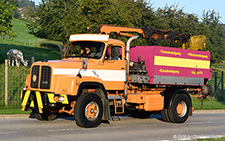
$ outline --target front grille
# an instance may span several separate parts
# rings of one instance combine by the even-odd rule
[[[51,74],[51,67],[47,66],[42,66],[41,71],[41,75],[40,88],[43,89],[50,89]]]
[[[33,66],[32,68],[31,79],[30,83],[31,81],[31,88],[38,88],[39,76],[39,74],[40,66]]]
[[[32,67],[31,80],[31,88],[38,88],[40,87],[42,89],[50,89],[51,77],[51,67],[47,66],[42,66],[40,71],[40,66],[34,66]],[[39,80],[39,73],[41,70],[41,75]],[[40,83],[40,85],[38,84]],[[40,82],[39,81],[40,79]]]

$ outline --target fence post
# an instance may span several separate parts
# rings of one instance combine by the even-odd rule
[[[9,60],[5,59],[5,106],[8,106],[8,61]]]
[[[221,73],[221,80],[222,78],[221,84],[222,94],[222,98],[224,101],[224,81],[223,76],[224,78],[223,70]]]
[[[214,75],[214,85],[215,91],[216,93],[217,85],[217,72],[215,72]]]

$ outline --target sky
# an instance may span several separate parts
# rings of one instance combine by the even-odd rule
[[[166,6],[166,4],[169,6],[174,5],[178,5],[178,8],[181,9],[183,8],[183,10],[185,13],[194,14],[199,16],[199,18],[201,18],[204,10],[206,11],[211,10],[211,11],[213,10],[217,13],[219,13],[220,18],[221,16],[220,21],[221,23],[225,23],[225,0],[147,0],[145,1],[150,1],[150,4],[152,4],[152,8],[156,9],[155,10],[159,7],[162,8]],[[35,5],[39,5],[37,4],[41,2],[41,0],[32,0],[35,1]]]
[[[155,8],[155,10],[159,7],[163,8],[167,3],[168,5],[169,6],[174,5],[178,5],[178,8],[181,9],[183,8],[184,13],[195,14],[199,16],[199,18],[201,18],[204,10],[206,11],[211,10],[211,11],[213,10],[217,13],[219,13],[220,18],[221,16],[220,21],[221,23],[225,23],[225,7],[224,9],[225,4],[225,0],[151,0],[150,3],[151,3],[153,8]]]

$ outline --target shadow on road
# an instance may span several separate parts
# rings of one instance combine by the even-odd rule
[[[121,121],[126,118],[134,118],[126,114],[120,115],[111,114],[111,121]],[[64,120],[75,121],[74,116],[66,114],[58,114],[56,119],[53,120],[61,119]],[[146,119],[156,119],[160,121],[163,121],[161,115],[161,113],[159,112],[152,112],[152,114]],[[105,124],[110,124],[110,122],[106,120],[102,120],[102,123]],[[28,118],[35,118],[37,117],[31,116]]]

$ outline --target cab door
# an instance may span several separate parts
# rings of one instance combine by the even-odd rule
[[[124,47],[117,45],[108,45],[106,49],[104,58],[102,62],[103,63],[100,63],[98,67],[97,74],[99,74],[99,76],[103,81],[104,85],[107,90],[124,90],[126,78],[126,64]]]

